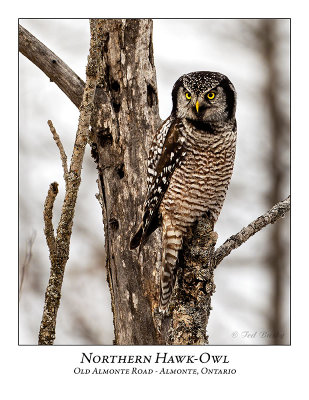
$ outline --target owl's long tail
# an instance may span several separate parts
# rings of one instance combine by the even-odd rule
[[[137,232],[135,234],[131,239],[130,244],[130,249],[132,250],[136,248],[140,245],[144,230],[143,229],[143,224],[142,222],[138,228]]]
[[[161,273],[160,296],[160,306],[159,304],[160,311],[165,311],[167,308],[171,298],[176,278],[176,266],[177,266],[179,250],[180,250],[182,246],[182,242],[183,234],[180,230],[175,229],[172,225],[164,226],[163,233],[163,255]]]

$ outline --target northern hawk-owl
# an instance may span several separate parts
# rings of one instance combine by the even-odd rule
[[[170,115],[155,134],[149,154],[147,183],[148,191],[144,206],[143,220],[131,241],[129,248],[133,249],[144,244],[149,236],[162,222],[163,248],[161,274],[160,303],[160,309],[165,310],[169,304],[175,280],[178,257],[187,228],[191,226],[202,216],[206,214],[212,219],[214,224],[218,219],[232,174],[236,147],[236,121],[235,117],[236,101],[236,92],[233,85],[225,75],[215,72],[201,71],[186,74],[180,77],[174,85],[172,92],[173,109]]]

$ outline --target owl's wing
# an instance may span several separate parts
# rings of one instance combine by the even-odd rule
[[[137,232],[132,239],[130,243],[130,248],[133,249],[145,243],[149,235],[158,227],[159,219],[158,212],[160,204],[167,189],[172,175],[175,169],[181,162],[186,153],[184,148],[185,136],[185,131],[180,121],[169,118],[163,124],[155,136],[149,153],[147,182],[148,184],[148,191],[144,207],[144,211],[143,220]]]
[[[161,126],[154,135],[149,152],[147,163],[147,184],[148,194],[150,188],[153,183],[155,176],[154,171],[155,171],[163,150],[165,141],[168,134],[173,123],[173,119],[170,117],[165,120]]]

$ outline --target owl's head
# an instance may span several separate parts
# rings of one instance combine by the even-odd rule
[[[236,101],[236,92],[233,85],[227,77],[221,73],[206,71],[200,71],[183,75],[177,80],[173,88],[172,94],[173,106],[172,114],[178,118],[185,118],[190,121],[196,121],[209,123],[214,122],[221,122],[226,121],[235,117]]]

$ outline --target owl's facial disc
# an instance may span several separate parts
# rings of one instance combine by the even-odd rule
[[[184,92],[180,91],[180,98],[178,98],[178,102],[180,106],[177,110],[184,112],[184,116],[185,116],[197,119],[203,115],[205,111],[205,104],[204,99],[199,96],[195,94],[189,89],[185,87],[183,87],[183,91]],[[181,104],[183,104],[183,107],[181,107]]]
[[[204,119],[205,113],[209,105],[208,105],[203,96],[199,95],[194,98],[194,101],[191,105],[191,113],[194,117],[195,115],[195,119],[202,120]]]
[[[225,108],[226,104],[225,93],[222,87],[219,86],[215,88],[210,89],[205,92],[198,95],[197,99],[198,107],[195,107],[194,111],[197,120],[202,121],[209,122],[213,122],[222,120],[226,119],[226,115]]]
[[[214,115],[218,109],[218,105],[220,101],[221,90],[213,89],[209,89],[205,92],[198,92],[194,93],[193,89],[190,87],[183,87],[180,93],[180,99],[178,96],[178,102],[179,106],[178,111],[178,115],[182,114],[184,116],[188,119],[202,121],[208,121],[208,118],[215,121]],[[219,95],[217,100],[217,94]]]
[[[202,99],[198,99],[197,101],[196,99],[195,105],[192,105],[192,110],[195,115],[196,115],[197,119],[202,119],[204,115],[206,110],[206,106],[203,100]]]

